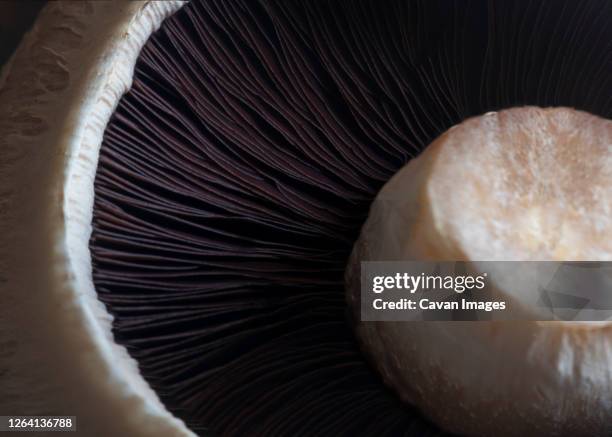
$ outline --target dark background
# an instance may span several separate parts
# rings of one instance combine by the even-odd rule
[[[40,0],[0,0],[0,65],[3,65],[13,52],[19,43],[24,33],[29,30],[37,15],[46,1]]]

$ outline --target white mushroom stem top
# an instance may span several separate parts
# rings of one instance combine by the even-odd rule
[[[525,107],[490,113],[466,121],[443,134],[418,157],[399,171],[382,189],[374,203],[347,269],[347,293],[356,315],[359,308],[359,262],[411,260],[470,261],[610,261],[612,257],[612,121],[571,109]],[[356,322],[356,328],[364,349],[387,382],[405,401],[418,406],[429,417],[449,431],[473,436],[566,435],[609,435],[612,431],[612,328],[607,323],[517,322]]]

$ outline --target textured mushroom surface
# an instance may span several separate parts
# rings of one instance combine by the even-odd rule
[[[379,260],[554,261],[604,261],[612,258],[612,160],[612,121],[567,108],[548,108],[522,107],[490,113],[470,119],[450,129],[429,145],[424,153],[397,172],[379,193],[371,208],[369,220],[361,233]]]
[[[461,435],[490,436],[544,435],[549,436],[603,436],[612,433],[612,322],[549,322],[517,321],[469,322],[359,322],[361,289],[360,263],[364,261],[448,260],[491,261],[612,261],[612,221],[609,210],[612,203],[612,121],[566,108],[543,109],[524,106],[469,119],[441,135],[422,154],[399,171],[378,193],[347,267],[347,296],[357,321],[356,328],[363,347],[386,381],[408,403],[417,405],[438,424]],[[537,296],[532,287],[521,289],[516,273],[510,275],[511,286],[488,272],[487,283],[495,288],[501,302],[511,301],[526,314],[537,314]]]
[[[438,435],[440,431],[401,403],[364,361],[346,319],[343,274],[348,257],[377,191],[398,170],[445,130],[469,117],[504,108],[525,105],[574,107],[605,117],[612,115],[610,61],[612,3],[605,1],[360,1],[245,1],[195,0],[171,17],[147,43],[136,67],[132,88],[121,101],[105,133],[95,185],[94,221],[91,245],[94,281],[98,295],[114,316],[114,336],[138,362],[143,375],[169,409],[198,433],[208,428],[221,435]]]
[[[170,414],[140,374],[136,363],[112,337],[110,316],[96,295],[91,277],[91,261],[88,248],[94,192],[93,183],[104,128],[120,97],[129,88],[135,62],[142,46],[163,20],[181,7],[183,2],[170,0],[161,2],[72,1],[48,3],[0,75],[0,409],[5,415],[77,415],[79,435],[193,436],[182,422]]]

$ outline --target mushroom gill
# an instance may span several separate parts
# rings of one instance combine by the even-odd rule
[[[437,426],[424,420],[416,409],[402,404],[374,370],[365,363],[348,323],[343,276],[347,260],[374,199],[384,184],[443,132],[473,116],[525,106],[574,108],[610,120],[612,3],[604,0],[426,0],[348,1],[282,0],[110,1],[50,1],[0,74],[0,408],[3,414],[76,415],[80,436],[190,436],[194,433],[226,435],[441,435],[444,419],[430,414]],[[436,341],[428,329],[418,350],[423,355]],[[497,417],[495,409],[469,410],[474,417]],[[597,368],[605,378],[609,369],[601,359]],[[556,420],[557,434],[567,433]]]
[[[612,3],[604,1],[459,1],[436,0],[392,1],[203,0],[191,2],[168,19],[146,44],[138,59],[130,91],[122,98],[105,131],[95,183],[93,231],[90,242],[94,283],[99,297],[113,316],[114,337],[137,360],[141,373],[169,409],[197,433],[208,429],[220,435],[438,435],[439,431],[390,393],[362,358],[347,322],[343,278],[346,262],[375,194],[388,179],[443,131],[471,116],[516,106],[569,106],[608,118],[612,115],[611,80]]]

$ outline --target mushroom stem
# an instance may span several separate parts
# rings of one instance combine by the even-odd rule
[[[610,213],[612,202],[612,121],[571,109],[523,107],[488,114],[465,121],[440,136],[422,154],[399,171],[379,192],[353,251],[347,272],[348,298],[356,314],[359,309],[359,262],[364,261],[433,260],[496,261],[607,261],[612,259],[612,221]],[[609,405],[612,400],[612,329],[608,323],[520,322],[358,322],[355,327],[365,349],[386,381],[405,401],[418,405],[423,412],[449,431],[473,436],[566,435],[609,435],[612,421]],[[521,295],[502,289],[512,299],[521,299]]]

